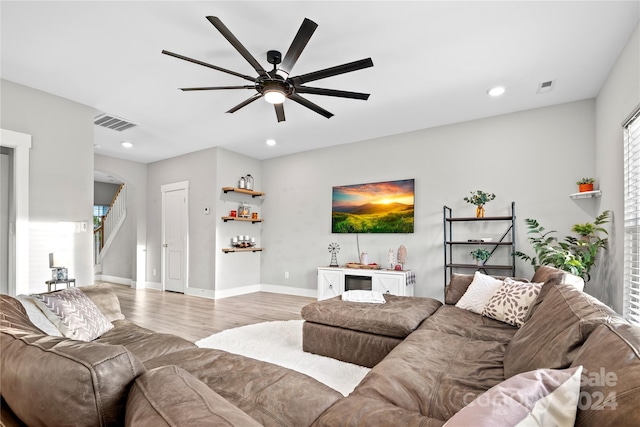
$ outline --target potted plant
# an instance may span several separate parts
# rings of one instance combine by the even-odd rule
[[[577,181],[577,184],[579,188],[579,192],[584,192],[593,191],[594,187],[594,182],[596,181],[592,178],[582,178],[581,180]]]
[[[490,201],[495,200],[495,194],[491,193],[487,193],[480,190],[474,192],[470,192],[471,196],[465,197],[464,199],[466,202],[477,206],[476,211],[476,217],[480,218],[484,217],[484,205]]]
[[[529,230],[528,234],[536,235],[528,238],[537,256],[531,257],[519,251],[514,254],[522,259],[529,261],[535,269],[540,265],[550,265],[581,277],[587,282],[590,278],[590,270],[594,265],[600,249],[607,250],[608,240],[608,233],[601,225],[608,222],[610,211],[606,210],[596,217],[593,223],[575,224],[571,230],[579,236],[566,236],[562,242],[552,235],[557,231],[547,231],[534,219],[526,219],[525,221]]]
[[[477,265],[480,266],[484,265],[485,262],[490,258],[491,254],[489,251],[483,248],[479,248],[470,252],[471,256],[475,260]]]

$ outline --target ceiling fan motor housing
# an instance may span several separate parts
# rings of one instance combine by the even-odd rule
[[[267,53],[267,61],[271,64],[275,65],[280,64],[282,60],[282,56],[281,52],[274,50],[269,50]]]

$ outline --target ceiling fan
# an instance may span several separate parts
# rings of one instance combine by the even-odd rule
[[[374,66],[371,58],[364,59],[297,76],[290,77],[291,71],[317,27],[317,23],[305,18],[284,57],[276,50],[267,51],[267,61],[274,66],[271,71],[266,71],[222,22],[217,16],[206,16],[212,25],[223,35],[254,69],[258,73],[258,77],[252,77],[165,50],[161,53],[239,77],[252,82],[251,85],[181,88],[184,91],[222,90],[235,89],[248,89],[257,91],[251,97],[230,109],[226,113],[233,113],[262,97],[274,106],[278,122],[285,121],[285,117],[283,103],[285,99],[289,99],[310,109],[327,118],[333,117],[332,113],[299,95],[308,94],[367,100],[370,94],[305,86],[306,83],[366,68]]]

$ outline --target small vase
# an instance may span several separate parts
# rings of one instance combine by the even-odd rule
[[[485,210],[483,205],[478,205],[476,209],[476,218],[484,218],[485,214]]]

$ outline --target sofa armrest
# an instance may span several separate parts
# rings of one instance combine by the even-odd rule
[[[209,388],[202,382],[184,370],[174,365],[170,365],[153,369],[138,377],[132,386],[127,400],[125,426],[145,427],[172,426],[178,425],[182,427],[211,425],[222,426],[261,426],[258,422]]]
[[[80,287],[83,292],[100,310],[107,318],[111,322],[117,320],[121,320],[125,318],[121,311],[121,307],[117,296],[111,287],[111,285],[107,283],[98,283],[100,284]]]

